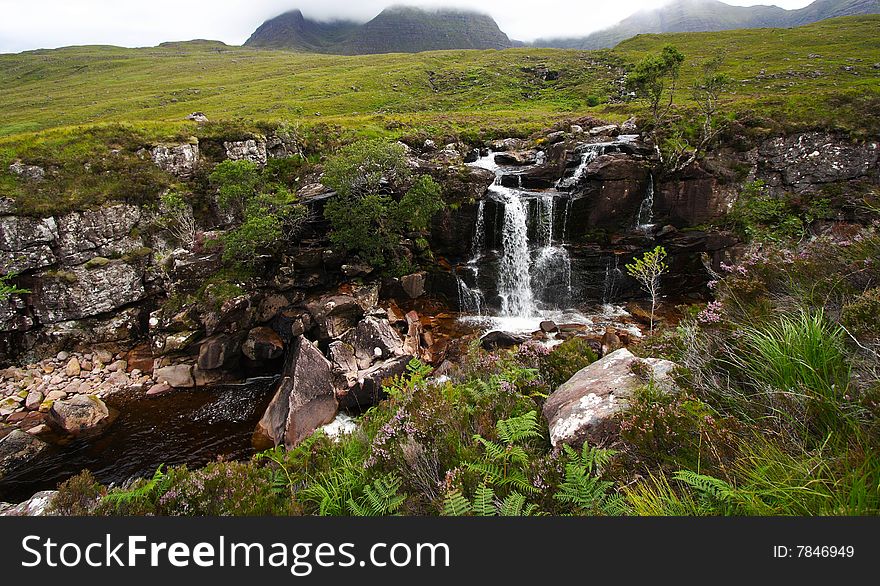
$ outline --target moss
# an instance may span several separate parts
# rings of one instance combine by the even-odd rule
[[[103,257],[95,257],[87,261],[84,266],[88,270],[93,270],[105,267],[111,263],[110,259]]]
[[[135,263],[142,259],[149,257],[152,253],[153,249],[149,247],[144,246],[133,249],[121,257],[124,262],[131,264]]]

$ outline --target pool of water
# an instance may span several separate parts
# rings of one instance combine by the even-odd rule
[[[161,464],[201,466],[220,457],[228,459],[244,459],[253,454],[252,435],[256,425],[269,403],[277,384],[276,376],[248,380],[244,383],[189,390],[179,390],[154,398],[137,395],[117,395],[107,399],[108,406],[119,411],[119,416],[107,430],[98,437],[74,440],[64,445],[53,445],[50,451],[37,459],[26,469],[6,476],[0,483],[0,501],[21,502],[39,491],[55,489],[59,483],[88,468],[102,484],[119,484],[133,478],[151,476]]]

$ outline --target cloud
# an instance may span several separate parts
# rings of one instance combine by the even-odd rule
[[[492,15],[504,31],[513,38],[526,41],[548,36],[579,36],[611,25],[637,10],[657,7],[668,0],[497,0],[321,0],[154,0],[147,2],[136,0],[0,0],[0,53],[83,44],[108,44],[124,46],[153,46],[163,41],[202,38],[220,40],[230,44],[242,44],[254,29],[265,20],[288,10],[300,8],[306,16],[323,20],[347,18],[366,22],[391,3],[430,7],[455,7],[476,10]],[[788,8],[797,8],[808,4],[810,0],[776,0],[775,4]],[[770,3],[747,0],[727,0],[731,3],[744,5]]]

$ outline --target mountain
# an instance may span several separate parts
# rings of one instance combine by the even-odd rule
[[[361,25],[355,22],[342,20],[329,22],[320,22],[305,18],[300,10],[294,10],[278,16],[263,23],[251,36],[244,45],[261,48],[290,49],[307,52],[328,53],[334,53],[333,48],[353,34]]]
[[[700,32],[750,28],[789,28],[840,16],[880,13],[880,0],[817,0],[808,6],[798,10],[787,10],[774,6],[732,6],[716,0],[676,0],[655,10],[637,12],[614,26],[580,38],[541,39],[532,44],[538,47],[547,47],[581,49],[594,49],[612,47],[623,40],[644,33],[687,32]]]
[[[476,12],[447,9],[429,10],[407,7],[393,7],[384,10],[375,18],[364,24],[342,21],[324,23],[306,18],[299,10],[288,12],[266,22],[257,29],[245,44],[246,46],[323,53],[352,55],[400,52],[405,53],[449,49],[501,49],[511,47],[513,43],[490,16]]]

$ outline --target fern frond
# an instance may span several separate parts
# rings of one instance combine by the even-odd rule
[[[456,489],[448,493],[444,499],[442,515],[444,516],[464,516],[468,515],[472,512],[472,508],[471,504],[466,497],[462,494],[460,490]]]
[[[675,473],[673,477],[682,482],[703,495],[708,496],[721,503],[730,504],[735,501],[736,494],[736,490],[723,480],[713,477],[699,474],[687,470],[683,470]]]
[[[533,439],[541,436],[540,429],[537,418],[537,412],[533,410],[521,416],[498,421],[496,424],[496,430],[499,438],[504,442],[508,444],[518,443],[528,439]]]
[[[485,484],[482,484],[476,488],[473,503],[473,512],[479,516],[495,516],[497,513],[495,502],[495,495],[494,490]]]

